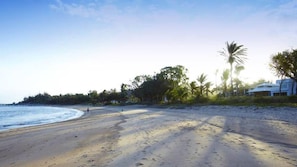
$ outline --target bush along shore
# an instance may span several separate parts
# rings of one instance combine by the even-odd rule
[[[297,96],[267,96],[263,97],[245,96],[220,97],[216,96],[199,98],[194,99],[196,100],[191,100],[182,102],[178,102],[174,103],[170,102],[165,103],[165,102],[160,103],[146,102],[142,102],[136,101],[132,102],[128,100],[129,98],[124,95],[120,92],[115,92],[112,94],[105,94],[105,98],[101,93],[97,96],[90,96],[90,94],[85,95],[83,94],[69,94],[56,96],[52,96],[46,93],[26,98],[22,101],[17,104],[24,105],[74,105],[78,104],[95,105],[122,105],[137,104],[165,106],[180,106],[180,107],[184,106],[207,105],[224,105],[245,106],[249,106],[253,105],[258,106],[286,106],[297,107]]]

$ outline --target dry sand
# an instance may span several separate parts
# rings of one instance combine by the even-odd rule
[[[297,166],[297,109],[285,107],[281,108],[265,107],[267,108],[249,107],[209,106],[181,109],[146,108],[141,106],[129,106],[127,107],[91,107],[89,112],[81,118],[69,121],[39,126],[23,128],[0,132],[0,167],[35,167],[39,166],[52,167],[95,167],[99,166],[122,167],[159,167],[175,167],[220,166],[232,167],[239,166],[269,166],[284,167]],[[76,107],[85,111],[85,107]]]

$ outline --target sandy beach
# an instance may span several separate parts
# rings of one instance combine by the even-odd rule
[[[150,108],[142,106],[128,106],[124,107],[90,107],[90,111],[81,118],[69,121],[38,126],[22,128],[0,132],[0,167],[63,167],[67,166],[72,167],[182,167],[212,166],[241,167],[259,166],[292,167],[297,166],[297,109],[288,107],[247,107],[213,106],[190,107],[184,109]],[[86,107],[76,106],[74,108],[86,111]]]

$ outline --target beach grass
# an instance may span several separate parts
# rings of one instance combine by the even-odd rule
[[[249,106],[253,105],[258,106],[282,106],[297,107],[297,96],[272,96],[259,97],[249,96],[234,96],[232,97],[218,97],[210,98],[207,104],[222,105],[244,106]]]

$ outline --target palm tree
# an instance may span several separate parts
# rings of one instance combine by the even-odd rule
[[[206,75],[202,73],[200,76],[198,76],[197,80],[199,85],[198,86],[199,91],[199,95],[202,96],[204,91],[205,83],[207,79],[207,76]]]
[[[229,78],[230,71],[227,69],[225,69],[222,74],[221,78],[222,82],[222,86],[223,92],[222,92],[224,97],[228,96],[227,95],[227,91],[228,87],[227,86],[227,82]]]
[[[208,94],[210,93],[213,94],[214,91],[210,90],[210,88],[212,85],[212,83],[211,82],[207,82],[205,85],[205,93],[208,98]]]
[[[239,86],[242,85],[242,82],[239,78],[239,74],[242,73],[240,72],[244,70],[244,66],[240,65],[236,65],[235,67],[235,71],[234,72],[236,76],[236,78],[234,78],[233,82],[235,82],[236,91],[236,95],[239,95]]]
[[[198,87],[197,87],[199,91],[199,96],[203,96],[205,94],[207,96],[209,95],[207,94],[211,92],[210,89],[211,84],[212,86],[211,82],[207,82],[207,74],[206,76],[203,72],[200,76],[199,75],[197,79],[198,83]]]
[[[190,88],[192,96],[194,96],[195,93],[197,88],[197,85],[195,81],[192,81],[190,84]]]
[[[226,48],[225,48],[221,51],[219,53],[226,58],[228,64],[229,62],[230,66],[230,78],[231,90],[233,94],[233,77],[232,79],[233,67],[234,63],[236,63],[236,65],[243,65],[246,59],[246,50],[247,50],[243,45],[239,45],[233,41],[229,44],[230,43],[226,42]]]

